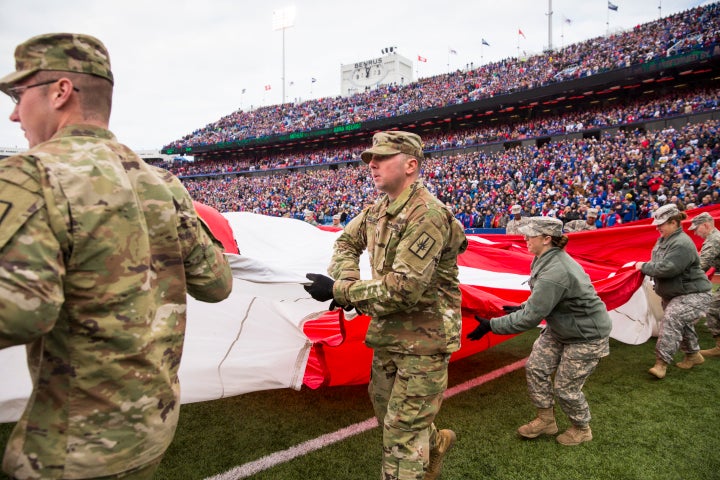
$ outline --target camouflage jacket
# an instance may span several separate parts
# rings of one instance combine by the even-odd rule
[[[519,228],[527,222],[526,217],[520,217],[520,219],[512,219],[507,222],[505,229],[506,229],[505,233],[508,235],[521,235]]]
[[[554,247],[532,261],[530,284],[531,294],[518,311],[491,320],[491,328],[494,333],[507,334],[524,332],[536,326],[545,318],[550,333],[558,342],[570,344],[579,343],[608,338],[612,327],[612,322],[605,305],[598,295],[588,276],[579,264],[562,249]]]
[[[457,256],[467,248],[467,241],[463,228],[448,209],[425,188],[419,179],[406,189],[393,202],[385,195],[350,222],[335,243],[334,252],[328,273],[335,278],[334,297],[342,305],[352,304],[360,311],[372,317],[366,337],[368,347],[421,355],[456,351],[460,346],[461,312],[461,293],[459,288]],[[367,248],[372,274],[372,280],[360,280],[359,257]]]
[[[579,219],[577,220],[572,220],[566,223],[563,227],[563,231],[568,233],[572,232],[585,231],[595,230],[598,228],[593,224],[588,224],[585,219]]]
[[[700,266],[701,270],[706,271],[712,267],[714,267],[720,274],[720,231],[713,227],[713,229],[703,243],[700,252]]]
[[[651,260],[643,264],[641,270],[643,274],[653,277],[654,281],[654,290],[663,300],[668,301],[677,296],[711,291],[712,285],[703,271],[700,267],[700,259],[693,240],[679,227],[678,229],[667,237],[658,239],[652,251]]]
[[[33,393],[8,442],[2,469],[14,478],[85,478],[105,476],[142,466],[162,455],[172,439],[179,414],[179,389],[177,373],[181,358],[186,319],[186,292],[202,301],[217,302],[228,296],[232,287],[231,272],[219,245],[196,215],[190,196],[175,176],[148,165],[104,128],[73,124],[60,130],[54,137],[22,154],[0,162],[0,348],[26,343]]]

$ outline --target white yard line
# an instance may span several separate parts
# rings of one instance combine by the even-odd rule
[[[361,422],[357,423],[333,432],[302,443],[285,450],[273,453],[251,462],[241,465],[223,473],[208,478],[205,480],[231,480],[242,479],[327,446],[377,427],[377,421],[374,417]],[[506,366],[447,389],[444,395],[444,400],[448,398],[498,378],[523,367],[528,359],[524,358]]]

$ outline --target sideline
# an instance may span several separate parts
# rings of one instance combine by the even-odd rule
[[[210,477],[204,480],[232,480],[245,478],[278,465],[358,434],[362,433],[378,426],[377,419],[373,417],[364,421],[349,426],[328,434],[323,435],[284,450],[267,455],[257,460],[243,464],[226,472]],[[511,364],[457,385],[446,390],[444,394],[444,400],[448,398],[498,378],[523,367],[527,361],[527,357]]]

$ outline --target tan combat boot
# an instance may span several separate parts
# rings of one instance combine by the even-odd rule
[[[699,353],[704,357],[711,358],[709,357],[713,357],[715,358],[720,357],[720,336],[716,337],[715,338],[716,342],[716,346],[713,348],[705,350],[701,350]]]
[[[649,373],[653,375],[659,379],[663,379],[666,375],[666,371],[667,369],[668,363],[664,362],[663,360],[657,359],[655,364],[650,370],[649,368]]]
[[[437,431],[436,446],[430,450],[429,464],[424,477],[424,480],[434,480],[439,478],[445,456],[455,443],[456,437],[455,433],[451,430],[447,429]]]
[[[698,352],[691,354],[686,354],[684,360],[676,364],[678,368],[685,369],[690,369],[697,365],[704,363],[704,359],[702,355]]]
[[[563,433],[557,436],[556,441],[562,445],[573,446],[592,440],[592,433],[589,425],[582,427],[580,427],[573,425]]]
[[[555,420],[553,407],[543,409],[537,408],[538,413],[537,417],[528,423],[518,428],[517,432],[521,437],[532,439],[544,434],[552,435],[558,432],[558,428]]]

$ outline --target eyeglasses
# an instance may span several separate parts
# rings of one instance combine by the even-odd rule
[[[25,91],[32,88],[51,84],[56,82],[60,79],[55,79],[53,80],[49,80],[30,85],[24,86],[20,86],[12,87],[7,90],[7,93],[15,104],[19,103],[22,95]],[[79,92],[78,88],[73,86],[73,91]]]

